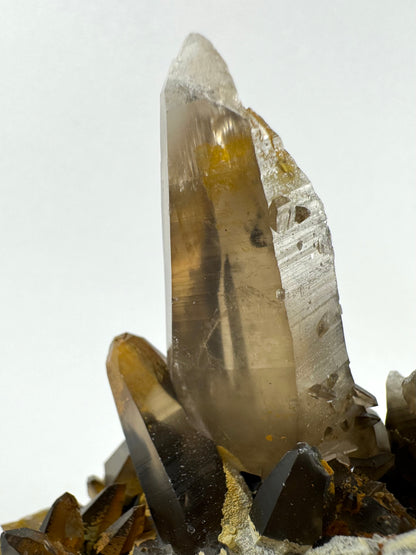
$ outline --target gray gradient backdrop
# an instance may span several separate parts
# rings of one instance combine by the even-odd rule
[[[211,39],[228,63],[244,103],[254,108],[282,137],[287,148],[313,182],[326,207],[336,253],[336,264],[348,350],[356,382],[376,393],[384,413],[384,379],[391,368],[407,374],[416,367],[415,149],[416,145],[416,5],[414,0],[226,0],[222,1],[66,0],[0,0],[0,252],[1,376],[0,399],[0,523],[47,506],[67,489],[86,502],[85,478],[90,474],[102,474],[102,463],[123,438],[105,373],[105,357],[112,337],[127,330],[144,336],[165,351],[164,292],[159,173],[159,94],[170,63],[188,32],[199,31]]]

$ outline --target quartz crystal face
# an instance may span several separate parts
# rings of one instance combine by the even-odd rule
[[[198,35],[190,35],[171,67],[162,95],[162,177],[167,281],[168,367],[177,396],[195,426],[238,458],[244,470],[257,475],[267,475],[284,453],[302,440],[318,447],[327,459],[338,458],[346,462],[351,453],[360,458],[377,455],[379,449],[373,428],[355,430],[355,419],[366,414],[367,407],[375,404],[375,399],[355,385],[351,375],[345,346],[335,273],[333,251],[323,206],[306,177],[283,147],[281,140],[258,115],[242,106],[225,63],[207,40]]]

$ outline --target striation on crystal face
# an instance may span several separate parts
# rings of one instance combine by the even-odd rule
[[[165,362],[159,353],[145,340],[129,334],[124,334],[114,339],[107,360],[108,376],[131,457],[160,537],[174,548],[175,552],[185,555],[197,552],[200,548],[216,545],[221,523],[221,511],[226,489],[222,464],[214,444],[191,426],[181,406],[170,394]]]
[[[357,434],[355,419],[368,413],[366,408],[377,403],[372,396],[354,384],[350,371],[344,339],[334,266],[333,250],[322,204],[309,181],[284,148],[280,139],[259,116],[241,105],[232,79],[224,62],[209,42],[199,35],[190,35],[172,65],[162,94],[161,129],[168,337],[168,367],[177,396],[195,426],[239,458],[245,471],[265,477],[288,449],[301,440],[319,447],[324,459],[338,458],[347,463],[349,453],[361,459],[379,454],[376,434],[371,425]]]

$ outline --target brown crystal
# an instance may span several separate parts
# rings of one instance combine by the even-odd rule
[[[2,534],[1,539],[1,551],[2,555],[67,555],[72,552],[67,552],[59,542],[52,542],[47,535],[39,531],[26,528],[19,528],[21,529],[7,531]]]
[[[135,498],[143,493],[143,490],[138,479],[128,448],[127,443],[124,441],[114,452],[105,463],[105,484],[108,485],[115,483],[124,484],[126,487],[125,494],[126,502],[127,504]]]
[[[347,468],[335,463],[334,467],[335,487],[335,500],[333,511],[329,516],[324,533],[328,536],[341,534],[346,535],[368,536],[375,533],[384,535],[397,534],[411,530],[416,527],[416,520],[407,512],[405,507],[387,490],[385,484],[370,479],[361,472],[352,472]]]
[[[59,541],[68,552],[77,553],[81,550],[84,540],[84,525],[82,520],[78,503],[74,496],[68,493],[65,493],[55,501],[45,518],[40,528],[41,532],[46,533],[51,541]]]

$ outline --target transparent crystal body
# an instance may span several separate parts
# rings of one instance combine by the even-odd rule
[[[306,177],[283,147],[280,139],[259,116],[241,105],[232,79],[223,60],[208,41],[199,35],[190,35],[171,68],[162,94],[161,132],[168,336],[168,367],[177,397],[196,426],[218,444],[228,449],[240,460],[243,468],[255,474],[266,475],[286,451],[302,440],[319,447],[326,458],[345,458],[350,452],[363,458],[378,452],[374,430],[355,432],[354,419],[374,403],[374,398],[356,386],[351,376],[344,339],[331,242],[323,206]]]

